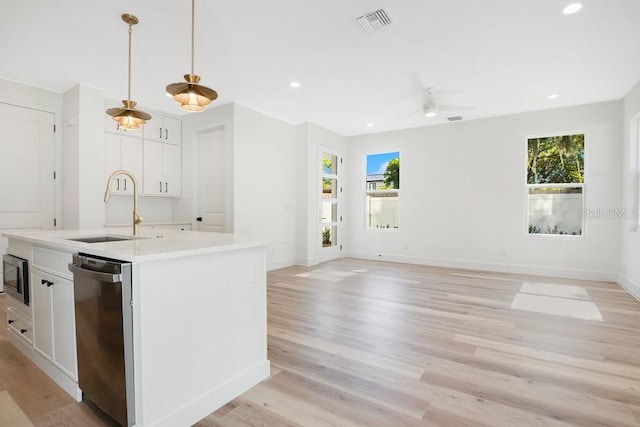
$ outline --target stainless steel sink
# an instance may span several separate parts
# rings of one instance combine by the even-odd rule
[[[105,235],[103,236],[94,236],[86,237],[70,238],[65,240],[76,241],[86,243],[98,243],[111,242],[133,240],[137,240],[142,238],[136,237],[114,236]]]

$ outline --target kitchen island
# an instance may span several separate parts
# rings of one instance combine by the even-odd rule
[[[9,239],[8,253],[29,260],[31,301],[29,306],[10,300],[8,307],[9,335],[11,342],[77,400],[82,398],[78,383],[72,274],[67,267],[75,252],[131,263],[133,332],[132,337],[135,426],[190,426],[267,377],[270,371],[266,347],[266,277],[264,245],[241,236],[231,234],[182,231],[144,230],[137,236],[132,236],[130,229],[110,229],[18,232],[6,232],[2,235]],[[88,243],[70,239],[98,240],[107,236],[123,240]]]

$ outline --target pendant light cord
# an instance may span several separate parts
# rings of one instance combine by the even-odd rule
[[[194,43],[195,38],[194,33],[195,35],[195,0],[192,0],[192,24],[191,45],[191,74],[194,75],[194,47],[195,41]]]
[[[132,100],[131,99],[131,56],[132,34],[132,25],[133,24],[129,23],[128,38],[129,36],[128,53],[128,101]]]

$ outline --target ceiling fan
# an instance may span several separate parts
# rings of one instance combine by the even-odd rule
[[[423,105],[421,109],[411,112],[399,117],[404,117],[418,113],[422,113],[425,117],[430,118],[437,116],[440,111],[456,111],[471,110],[471,107],[466,107],[440,104],[435,94],[435,87],[429,87],[422,90],[422,95]]]

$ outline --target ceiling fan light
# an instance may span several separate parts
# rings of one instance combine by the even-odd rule
[[[426,106],[424,109],[424,113],[425,117],[431,118],[436,116],[438,111],[436,106],[431,105],[430,106]]]

